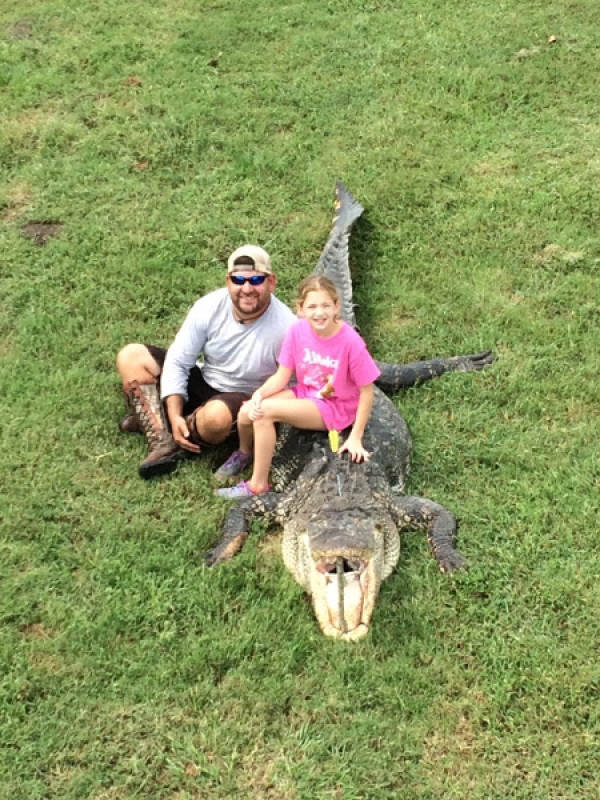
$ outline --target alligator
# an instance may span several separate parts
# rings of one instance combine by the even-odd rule
[[[238,502],[228,510],[220,542],[203,557],[209,568],[228,560],[241,550],[248,536],[252,519],[260,515],[283,528],[282,553],[285,566],[310,597],[322,633],[346,641],[357,641],[367,634],[382,582],[394,571],[400,556],[400,533],[414,527],[425,530],[431,550],[442,572],[451,573],[465,566],[466,561],[456,548],[457,522],[450,510],[428,499],[405,494],[412,449],[411,437],[406,422],[387,394],[453,371],[479,371],[494,361],[495,356],[489,352],[401,364],[377,363],[382,373],[375,386],[375,401],[363,440],[371,459],[358,464],[332,451],[326,434],[280,426],[271,475],[273,491]],[[336,209],[332,229],[314,272],[332,278],[340,293],[341,316],[350,324],[356,326],[347,249],[351,227],[364,209],[339,180],[336,184]]]

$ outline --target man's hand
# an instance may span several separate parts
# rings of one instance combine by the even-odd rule
[[[189,441],[190,433],[188,426],[184,417],[179,415],[175,415],[170,418],[173,440],[182,448],[186,450],[197,454],[201,452],[200,446]]]

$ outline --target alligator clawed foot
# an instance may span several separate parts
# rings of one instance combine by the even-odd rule
[[[494,362],[498,358],[491,350],[487,350],[467,357],[470,367],[474,371],[478,371],[483,369]]]
[[[203,560],[206,567],[211,568],[231,559],[242,549],[249,535],[244,532],[223,540],[214,548],[208,551],[203,554]]]
[[[218,556],[214,549],[202,554],[202,559],[206,567],[211,568],[219,563]]]
[[[444,574],[451,574],[459,570],[468,570],[468,563],[464,557],[457,552],[454,552],[451,556],[444,558],[444,560],[439,563],[440,569]]]

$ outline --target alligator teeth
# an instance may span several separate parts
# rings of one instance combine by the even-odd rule
[[[322,559],[316,563],[316,568],[320,573],[325,574],[336,574],[336,559]]]
[[[358,574],[363,573],[368,563],[360,559],[347,558],[341,557],[343,565],[343,573],[346,575]],[[337,563],[338,555],[334,558],[321,559],[314,564],[318,572],[327,575],[335,575],[337,572]]]

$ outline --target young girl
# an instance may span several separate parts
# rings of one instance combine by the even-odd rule
[[[254,448],[253,474],[249,481],[243,481],[233,488],[216,490],[218,496],[235,499],[265,493],[270,489],[268,478],[276,442],[276,422],[285,422],[297,428],[312,430],[342,430],[352,424],[351,433],[338,452],[347,451],[353,461],[359,462],[369,457],[361,442],[373,403],[373,381],[381,374],[359,334],[339,318],[339,299],[335,285],[325,277],[311,276],[300,283],[297,310],[300,318],[289,330],[284,340],[279,358],[279,369],[253,395],[241,409],[238,418],[240,450],[233,454],[246,464]],[[298,383],[291,388],[286,388],[294,372]]]

